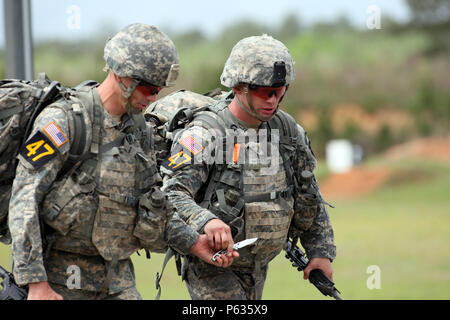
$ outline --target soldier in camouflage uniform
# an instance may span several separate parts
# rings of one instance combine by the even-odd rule
[[[178,54],[172,41],[155,27],[142,24],[133,24],[123,29],[107,42],[104,52],[108,74],[105,80],[97,87],[84,87],[47,107],[36,120],[30,137],[21,149],[9,207],[9,226],[12,238],[13,273],[18,284],[29,286],[28,299],[142,299],[136,288],[134,271],[130,256],[140,249],[163,251],[168,244],[180,253],[196,255],[209,262],[214,252],[208,245],[205,235],[200,235],[179,218],[159,188],[162,184],[151,148],[150,132],[141,112],[156,96],[161,88],[174,85],[178,70]],[[75,132],[72,124],[80,113],[84,115],[84,128],[91,143],[85,146],[88,156],[76,162],[70,161],[72,148],[81,132]],[[233,260],[225,257],[215,265],[227,267]]]
[[[332,275],[331,261],[335,258],[334,236],[331,223],[316,181],[312,174],[316,164],[306,133],[291,116],[279,109],[279,104],[289,85],[294,79],[294,63],[287,48],[280,42],[267,35],[244,38],[235,45],[221,75],[221,84],[234,90],[234,97],[212,105],[210,114],[195,117],[188,127],[175,135],[170,157],[162,165],[164,187],[181,217],[199,232],[206,234],[211,245],[215,250],[227,249],[229,255],[234,242],[253,237],[259,238],[255,244],[239,249],[239,258],[227,269],[212,266],[189,254],[184,260],[183,276],[192,299],[261,299],[269,262],[281,252],[288,237],[300,240],[311,262],[303,275],[306,280],[312,269],[322,269],[331,279]],[[277,129],[279,145],[272,144],[267,148],[269,138],[275,141]],[[244,136],[251,137],[252,130],[258,139],[237,140]],[[226,138],[222,139],[219,127],[227,129]],[[227,162],[218,156],[221,147],[224,152]],[[289,134],[280,134],[288,129]],[[305,186],[303,177],[309,182]]]

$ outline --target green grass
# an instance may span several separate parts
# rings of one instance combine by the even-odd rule
[[[414,169],[425,173],[425,179],[403,179],[401,183],[388,182],[380,189],[371,195],[358,199],[332,201],[337,208],[329,210],[335,233],[337,249],[337,257],[333,264],[334,280],[344,299],[450,299],[450,264],[449,245],[450,205],[448,198],[450,191],[450,164],[413,159],[388,163],[376,158],[369,165],[387,164],[398,172]],[[264,293],[263,299],[331,299],[321,295],[314,286],[303,280],[303,273],[298,272],[281,253],[270,265]],[[164,254],[153,254],[150,261],[143,255],[134,257],[138,288],[144,299],[154,299],[157,293],[154,280],[156,272],[160,272]],[[174,261],[170,261],[165,271],[162,281],[162,299],[189,299],[187,290],[176,272]],[[366,283],[371,274],[367,274],[367,268],[373,264],[381,268],[380,289],[368,289]],[[0,264],[9,268],[9,247],[0,244]],[[321,175],[326,176],[325,168]]]

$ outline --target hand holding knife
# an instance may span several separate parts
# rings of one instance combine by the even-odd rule
[[[232,250],[239,250],[239,249],[254,243],[259,238],[252,238],[248,239],[235,243],[232,248],[234,249]],[[227,254],[227,250],[220,250],[213,255],[212,260],[214,262],[216,261],[217,257],[218,257],[223,254]]]

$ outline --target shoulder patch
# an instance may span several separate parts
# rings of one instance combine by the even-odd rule
[[[32,137],[28,139],[26,143],[20,148],[19,154],[36,169],[41,167],[50,160],[54,158],[59,152],[53,143],[46,135],[39,131],[37,131]]]
[[[190,164],[192,159],[190,155],[189,155],[183,151],[181,151],[172,155],[171,155],[161,163],[161,166],[171,171],[175,171],[189,164]]]
[[[68,141],[67,137],[62,131],[57,124],[53,121],[46,125],[43,129],[43,130],[58,148],[60,147]]]
[[[201,144],[194,139],[191,135],[190,135],[186,137],[179,142],[181,144],[185,147],[194,155],[195,155],[202,151],[204,148]]]

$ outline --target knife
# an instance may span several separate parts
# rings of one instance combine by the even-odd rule
[[[254,243],[259,238],[251,238],[249,239],[248,239],[235,243],[232,248],[235,250],[239,250],[239,249]],[[223,254],[227,254],[227,250],[220,250],[213,255],[212,260],[213,261],[215,262],[217,257],[218,257]]]

